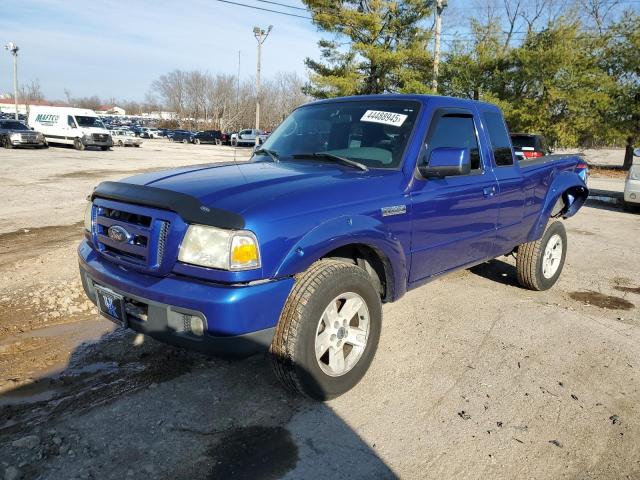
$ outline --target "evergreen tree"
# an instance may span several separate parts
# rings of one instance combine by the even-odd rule
[[[429,91],[428,81],[431,75],[432,57],[428,50],[430,34],[420,23],[432,12],[432,1],[416,0],[303,0],[312,13],[313,21],[320,29],[334,35],[334,40],[320,40],[321,60],[307,58],[305,62],[310,71],[310,82],[304,92],[316,98],[323,98],[336,96],[393,92],[408,92],[421,93]]]

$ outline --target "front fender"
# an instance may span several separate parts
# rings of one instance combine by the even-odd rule
[[[306,234],[291,248],[277,268],[275,277],[292,276],[305,270],[313,263],[335,249],[348,245],[356,244],[369,246],[384,256],[385,270],[390,269],[393,290],[390,299],[396,300],[406,292],[406,286],[403,280],[407,278],[407,261],[400,241],[394,233],[388,229],[385,224],[374,218],[362,215],[352,216],[345,215],[321,223]]]
[[[588,188],[581,178],[575,172],[563,171],[552,182],[548,191],[538,220],[534,225],[528,236],[528,241],[536,240],[542,236],[548,222],[551,217],[557,217],[568,218],[574,215],[582,206],[586,202],[589,192]]]

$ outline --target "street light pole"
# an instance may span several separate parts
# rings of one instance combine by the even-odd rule
[[[17,59],[18,55],[19,47],[12,42],[9,42],[4,48],[9,51],[13,56],[14,82],[14,95],[15,115],[15,119],[18,120],[18,88],[17,65]]]
[[[434,54],[433,73],[432,90],[437,94],[440,57],[441,31],[441,26],[442,24],[441,19],[444,8],[448,5],[448,0],[436,0],[435,21],[435,43]]]
[[[253,30],[254,35],[258,43],[257,48],[257,63],[256,86],[256,112],[255,129],[259,131],[260,125],[260,104],[261,86],[260,82],[261,70],[261,51],[262,45],[273,28],[271,24],[266,31],[256,26]],[[259,139],[256,133],[255,145],[259,145]]]

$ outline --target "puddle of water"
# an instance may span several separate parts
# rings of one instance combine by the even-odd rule
[[[633,308],[634,304],[623,298],[609,295],[605,295],[601,293],[593,291],[585,291],[581,292],[572,292],[568,294],[572,299],[588,305],[592,305],[600,308],[620,310],[629,310]]]

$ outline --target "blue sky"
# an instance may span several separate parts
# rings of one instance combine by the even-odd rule
[[[177,68],[186,70],[197,69],[214,73],[237,73],[239,49],[241,52],[241,77],[255,74],[256,44],[252,31],[254,25],[266,26],[273,24],[274,28],[263,49],[263,75],[268,77],[279,71],[295,71],[305,75],[304,57],[318,55],[317,42],[320,36],[309,21],[230,5],[211,0],[170,1],[166,0],[140,1],[105,0],[95,1],[71,0],[2,0],[2,13],[0,17],[0,42],[3,46],[11,40],[19,46],[19,77],[22,82],[38,79],[46,96],[51,99],[64,99],[64,89],[68,88],[73,96],[99,95],[106,98],[111,97],[141,100],[148,91],[152,81],[162,74]],[[0,52],[0,92],[12,91],[12,58],[3,48]],[[297,0],[286,0],[290,5],[301,5]]]
[[[271,23],[274,28],[263,49],[263,75],[269,77],[279,71],[294,71],[306,76],[303,62],[306,57],[319,58],[317,42],[323,36],[308,20],[226,4],[213,0],[1,0],[0,46],[12,41],[20,46],[19,77],[22,83],[37,79],[48,99],[64,99],[65,87],[75,96],[97,95],[103,98],[143,100],[153,80],[172,69],[208,71],[212,73],[237,73],[239,49],[241,53],[241,78],[255,75],[256,43],[251,30],[255,24],[265,28]],[[443,22],[445,50],[455,34],[468,38],[470,17],[483,17],[489,4],[502,5],[502,0],[449,0]],[[0,49],[0,93],[12,92],[12,66],[10,54]],[[304,15],[304,12],[252,0],[231,0],[242,3]],[[624,8],[640,9],[640,0],[620,0],[622,4],[618,13]],[[288,5],[303,6],[300,0],[274,0]],[[552,7],[564,4],[565,0],[551,0]]]

